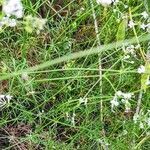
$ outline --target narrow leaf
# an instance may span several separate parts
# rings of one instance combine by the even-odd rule
[[[125,19],[123,19],[119,25],[116,37],[117,39],[117,41],[123,41],[125,38],[125,33],[127,24],[127,20]]]

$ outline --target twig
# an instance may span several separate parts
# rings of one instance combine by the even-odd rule
[[[94,21],[95,30],[97,42],[97,44],[100,48],[101,44],[100,39],[99,37],[98,24],[96,17],[95,11],[94,7],[93,0],[90,0],[91,7],[92,9],[92,13]],[[101,57],[101,51],[98,55],[99,70],[99,79],[100,89],[100,93],[101,95],[103,91],[102,88],[102,64],[101,59],[102,55]],[[101,98],[100,103],[100,120],[102,124],[103,122],[103,103]],[[101,146],[106,150],[108,150],[108,146],[105,144]],[[105,131],[102,125],[103,130],[102,128],[103,135],[105,138]]]

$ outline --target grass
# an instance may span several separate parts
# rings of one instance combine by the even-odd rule
[[[147,62],[146,55],[150,36],[148,32],[144,31],[140,28],[140,24],[147,21],[141,17],[141,13],[145,10],[145,2],[138,0],[120,0],[119,4],[105,8],[93,1],[93,6],[92,8],[90,0],[77,1],[73,0],[55,1],[44,0],[44,1],[39,0],[35,1],[24,0],[25,15],[30,14],[48,19],[45,29],[38,35],[34,33],[30,34],[25,31],[21,25],[14,28],[6,28],[0,35],[0,93],[13,95],[13,99],[4,107],[0,111],[1,116],[0,123],[0,149],[34,149],[47,149],[45,150],[56,149],[68,150],[77,149],[85,150],[100,149],[121,150],[136,149],[147,150],[150,148],[149,135],[149,128],[145,123],[142,129],[133,121],[133,117],[136,111],[138,98],[143,82],[143,75],[137,73],[137,68]],[[131,107],[130,112],[126,113],[124,103],[115,109],[115,113],[111,111],[111,102],[116,92],[121,90],[126,93],[132,92],[134,95],[130,101]],[[145,118],[150,107],[149,101],[150,97],[148,86],[146,90],[142,95],[142,101],[140,108],[141,118]],[[135,45],[140,44],[141,47],[135,50],[136,57],[132,56],[126,61],[124,60],[123,43],[125,48],[130,45]],[[96,19],[98,26],[98,33],[95,32],[93,13],[95,13]],[[137,23],[134,28],[129,28],[127,21],[132,20]],[[122,20],[121,14],[126,15],[126,24],[122,24]],[[80,98],[87,99],[87,104],[80,104]],[[28,73],[28,79],[23,81],[22,74]],[[125,3],[128,7],[124,7]],[[102,76],[99,75],[102,71]],[[100,57],[101,65],[99,62]]]

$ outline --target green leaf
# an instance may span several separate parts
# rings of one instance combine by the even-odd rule
[[[123,19],[119,25],[116,37],[117,39],[117,41],[123,41],[125,38],[125,34],[127,23],[127,19]]]

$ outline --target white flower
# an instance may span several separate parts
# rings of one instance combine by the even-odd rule
[[[42,29],[43,31],[44,27],[45,23],[46,25],[47,19],[38,18],[37,21],[37,29],[36,33],[39,34]]]
[[[131,105],[129,101],[132,97],[133,94],[131,93],[122,93],[123,100],[122,98],[121,102],[122,100],[122,104],[123,102],[125,106],[125,112],[129,112],[131,109]]]
[[[145,66],[141,65],[138,69],[137,72],[140,74],[145,73]]]
[[[132,95],[132,93],[123,93],[123,95],[121,96],[125,97],[123,98],[127,100],[131,99]]]
[[[80,98],[79,100],[79,104],[85,103],[84,104],[84,105],[88,105],[87,104],[88,99],[86,98]]]
[[[112,107],[113,106],[118,106],[119,104],[120,103],[116,100],[118,99],[115,99],[111,100]]]
[[[145,11],[140,14],[142,15],[144,19],[147,19],[149,16],[147,12]]]
[[[47,19],[37,18],[38,30],[43,30],[44,26],[46,23]]]
[[[11,27],[15,27],[17,24],[16,19],[9,19],[8,22],[8,26]]]
[[[5,14],[6,15],[9,17],[12,16],[12,15],[17,17],[18,18],[22,18],[23,16],[23,7],[21,1],[22,0],[8,0],[4,1],[2,8],[2,10]]]
[[[136,25],[135,24],[131,19],[128,24],[129,27],[132,28]]]
[[[119,103],[117,99],[117,96],[113,96],[115,97],[110,101],[111,105],[111,109],[113,113],[115,111],[113,110],[114,108],[115,107],[119,106]]]
[[[130,58],[130,55],[125,55],[123,59],[125,60]]]
[[[141,29],[145,30],[147,26],[147,24],[146,26],[143,22],[140,26]]]
[[[124,5],[124,8],[128,8],[129,6],[128,5]]]
[[[96,0],[98,4],[100,4],[104,6],[107,6],[109,5],[114,1],[110,0]]]
[[[135,47],[134,45],[130,45],[127,47],[126,48],[124,51],[126,53],[130,53],[131,55],[135,55],[135,49],[134,51]]]
[[[1,21],[0,22],[1,26],[5,25],[10,27],[14,27],[18,24],[17,23],[16,19],[12,19],[8,17],[3,17]]]
[[[30,80],[29,79],[29,77],[27,73],[28,72],[24,72],[24,74],[23,72],[21,78],[26,81]]]
[[[8,103],[9,103],[12,98],[12,96],[8,95],[0,95],[0,108],[2,108]]]
[[[29,15],[25,17],[25,21],[24,22],[26,31],[32,33],[34,31],[36,31],[37,34],[39,34],[41,30],[45,29],[44,28],[45,23],[46,24],[47,19],[40,18],[34,17],[30,15]]]
[[[120,97],[120,95],[121,97],[123,93],[122,92],[122,91],[118,91],[117,90],[116,95]]]
[[[125,107],[126,111],[125,109],[126,112],[130,111],[131,105],[129,102],[130,98],[131,99],[133,95],[133,93],[124,93],[121,91],[117,91],[115,95],[111,101],[110,100],[111,105],[111,109],[114,113],[113,109],[115,109],[113,108],[119,106],[118,98],[120,100],[121,98],[121,102],[125,104]]]
[[[137,46],[134,46],[134,45],[130,45],[125,48],[125,47],[123,47],[123,51],[125,53],[125,55],[130,55],[130,56],[124,57],[124,60],[128,59],[130,56],[132,56],[136,58],[137,57],[135,49],[139,48]],[[133,64],[134,62],[128,62],[129,63]],[[127,61],[126,62],[127,62]]]

